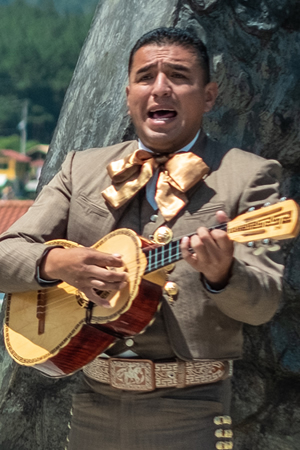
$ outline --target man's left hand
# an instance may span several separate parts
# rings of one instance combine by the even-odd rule
[[[204,227],[197,228],[196,234],[190,237],[184,237],[181,242],[181,249],[184,260],[192,266],[197,271],[202,273],[210,287],[217,290],[224,288],[227,284],[230,277],[230,273],[233,261],[233,243],[229,238],[226,232],[218,229],[210,230]],[[220,223],[228,222],[228,218],[225,212],[219,210],[216,214],[217,218]],[[188,249],[193,249],[193,253]]]

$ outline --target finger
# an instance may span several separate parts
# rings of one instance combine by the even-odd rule
[[[86,288],[81,290],[81,292],[83,292],[88,299],[99,306],[101,306],[107,308],[111,308],[109,301],[102,298],[97,294],[93,288]]]
[[[189,237],[183,237],[181,241],[181,253],[184,260],[188,263],[196,270],[197,258],[195,254],[191,252],[190,239]]]
[[[230,220],[229,219],[227,215],[224,211],[221,210],[216,212],[216,216],[219,223],[226,223]]]
[[[87,262],[91,264],[94,264],[101,267],[109,266],[114,267],[122,267],[124,264],[120,255],[114,254],[110,254],[102,252],[100,252],[94,249],[89,249],[92,250],[92,251],[88,257],[88,261]]]
[[[113,291],[118,291],[124,288],[128,285],[127,281],[117,282],[107,282],[100,280],[96,279],[92,279],[89,284],[92,288],[100,290]]]
[[[86,275],[89,279],[95,279],[105,283],[110,283],[108,284],[126,282],[128,279],[128,273],[123,271],[116,271],[108,269],[93,265],[89,266],[87,266],[87,270]]]
[[[197,255],[199,259],[206,259],[209,255],[211,251],[213,251],[216,245],[212,236],[210,232],[205,228],[202,227],[197,230],[197,234],[196,234],[191,237],[191,241],[190,243],[192,248]]]
[[[229,238],[226,232],[217,229],[211,231],[211,235],[213,239],[215,245],[220,249],[225,251],[230,249],[233,247],[233,243]]]
[[[182,238],[181,243],[181,252],[184,259],[188,259],[191,255],[190,250],[190,241],[189,237],[186,236]]]
[[[231,248],[230,240],[226,232],[220,229],[209,230],[203,227],[197,229],[197,234],[191,238],[191,244],[196,253],[200,252],[204,257],[213,257],[213,255],[221,249]],[[221,211],[219,212],[224,215],[221,217],[224,219],[227,217],[226,214]]]

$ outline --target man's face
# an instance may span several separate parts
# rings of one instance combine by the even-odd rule
[[[126,89],[128,109],[137,133],[143,144],[152,150],[159,152],[174,152],[185,146],[194,138],[201,126],[203,114],[212,108],[217,94],[217,87],[215,83],[209,83],[204,85],[202,69],[196,55],[191,49],[176,45],[166,45],[161,47],[154,44],[143,46],[135,53],[129,79],[129,85]]]

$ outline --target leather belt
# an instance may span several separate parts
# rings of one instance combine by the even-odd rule
[[[101,383],[109,384],[113,387],[124,390],[147,391],[152,391],[157,388],[164,388],[173,387],[182,388],[182,387],[212,383],[225,379],[232,375],[232,361],[194,361],[186,362],[178,360],[171,362],[154,362],[150,360],[137,359],[103,358],[98,357],[92,362],[84,367],[83,371],[89,377]]]

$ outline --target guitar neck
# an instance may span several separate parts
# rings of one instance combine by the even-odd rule
[[[147,266],[145,271],[145,275],[167,266],[178,261],[182,259],[182,255],[180,247],[182,237],[165,245],[157,245],[155,244],[142,249],[147,259]],[[216,229],[227,230],[227,224],[221,224],[214,227],[209,230]],[[186,236],[190,237],[196,233],[192,233]],[[194,251],[190,248],[190,252]]]
[[[298,235],[300,226],[299,215],[299,206],[294,200],[285,200],[272,205],[264,207],[260,209],[244,213],[227,223],[218,225],[209,229],[221,229],[227,232],[229,239],[241,243],[246,243],[252,241],[266,240],[273,239],[278,240],[294,238]],[[180,247],[181,238],[164,245],[153,245],[142,249],[147,258],[148,263],[146,269],[145,274],[150,273],[182,259]],[[195,233],[193,233],[187,236],[191,236]],[[190,249],[191,253],[194,250]]]

